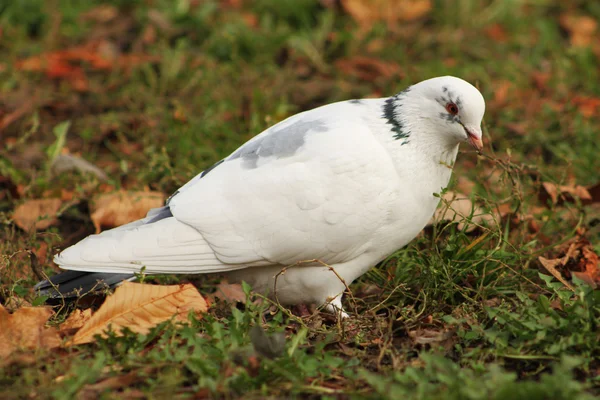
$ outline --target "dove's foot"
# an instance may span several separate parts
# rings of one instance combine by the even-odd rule
[[[343,309],[341,299],[341,295],[339,295],[332,300],[328,303],[325,306],[324,310],[331,313],[339,317],[337,318],[344,319],[349,317],[349,315]]]

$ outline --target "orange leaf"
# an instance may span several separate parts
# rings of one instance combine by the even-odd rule
[[[574,198],[578,198],[585,204],[592,202],[592,197],[587,189],[580,185],[559,185],[548,182],[543,182],[542,187],[543,191],[540,194],[540,200],[544,203],[546,203],[548,199],[551,199],[553,204],[559,204],[565,201],[573,202]]]
[[[388,62],[373,58],[357,56],[352,58],[340,59],[335,62],[336,67],[341,70],[344,74],[355,76],[365,81],[373,81],[381,77],[388,78],[402,75],[400,66],[396,63]]]
[[[507,41],[507,34],[505,28],[501,25],[497,23],[491,25],[484,29],[485,34],[491,39],[497,42],[503,43]]]
[[[370,28],[375,22],[384,21],[391,27],[401,21],[412,21],[423,17],[429,13],[432,8],[432,4],[431,0],[341,0],[342,7],[346,12],[352,16],[355,21],[364,28]]]
[[[246,295],[243,290],[241,284],[231,284],[226,281],[218,283],[216,292],[210,296],[214,298],[219,298],[224,301],[233,303],[237,302],[244,303],[246,302]]]
[[[162,193],[150,191],[118,191],[118,192],[102,194],[95,196],[90,205],[91,218],[98,234],[101,230],[101,227],[116,227],[139,219],[145,217],[148,211],[153,208],[161,207],[164,203],[165,197]]]
[[[68,345],[75,345],[94,341],[94,335],[106,335],[107,330],[111,329],[119,336],[123,328],[127,328],[136,333],[146,333],[153,327],[172,318],[176,321],[181,322],[187,321],[188,312],[193,311],[198,315],[207,311],[207,303],[192,284],[165,286],[151,285],[127,282],[123,282],[112,295],[108,297],[100,308],[75,335]]]
[[[72,330],[79,329],[92,317],[92,310],[89,308],[82,311],[78,309],[74,310],[69,316],[60,326],[60,332],[67,332]]]
[[[559,20],[562,27],[569,33],[571,45],[575,47],[587,47],[596,39],[597,21],[591,17],[566,14],[561,15]]]
[[[600,98],[585,96],[575,96],[572,100],[573,104],[575,104],[582,115],[589,118],[598,115],[598,111],[600,110]]]
[[[56,329],[52,327],[46,327],[45,325],[48,319],[53,313],[50,308],[42,307],[24,307],[20,308],[11,314],[0,304],[0,357],[4,358],[18,350],[26,349],[29,350],[41,348],[50,349],[60,346],[61,340]]]
[[[12,218],[16,225],[22,229],[29,232],[46,229],[58,222],[57,214],[62,204],[61,199],[55,198],[49,199],[29,200],[18,206],[15,210]]]

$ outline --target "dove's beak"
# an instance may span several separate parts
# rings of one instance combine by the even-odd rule
[[[467,139],[470,144],[476,149],[478,153],[482,153],[481,152],[483,148],[482,135],[481,129],[478,127],[474,127],[466,125],[463,125],[465,131],[467,135]]]

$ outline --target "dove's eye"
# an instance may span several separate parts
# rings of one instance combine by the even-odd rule
[[[449,102],[451,103],[446,104],[446,109],[450,114],[454,115],[458,114],[459,110],[457,105],[455,103]]]

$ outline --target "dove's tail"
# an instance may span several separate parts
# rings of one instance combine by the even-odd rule
[[[35,285],[34,290],[42,296],[47,296],[54,299],[59,298],[66,298],[79,297],[92,292],[115,287],[124,281],[128,281],[135,280],[135,275],[131,274],[102,273],[94,272],[71,271],[65,271],[65,272],[55,275],[48,279],[40,282]]]
[[[91,236],[64,250],[54,257],[54,262],[61,268],[69,271],[58,275],[37,284],[35,288],[45,295],[56,297],[71,297],[86,293],[92,290],[116,286],[124,280],[133,280],[135,273],[160,274],[190,274],[223,272],[246,268],[245,264],[226,264],[220,261],[213,249],[198,230],[177,220],[166,206],[149,212],[146,218]]]

